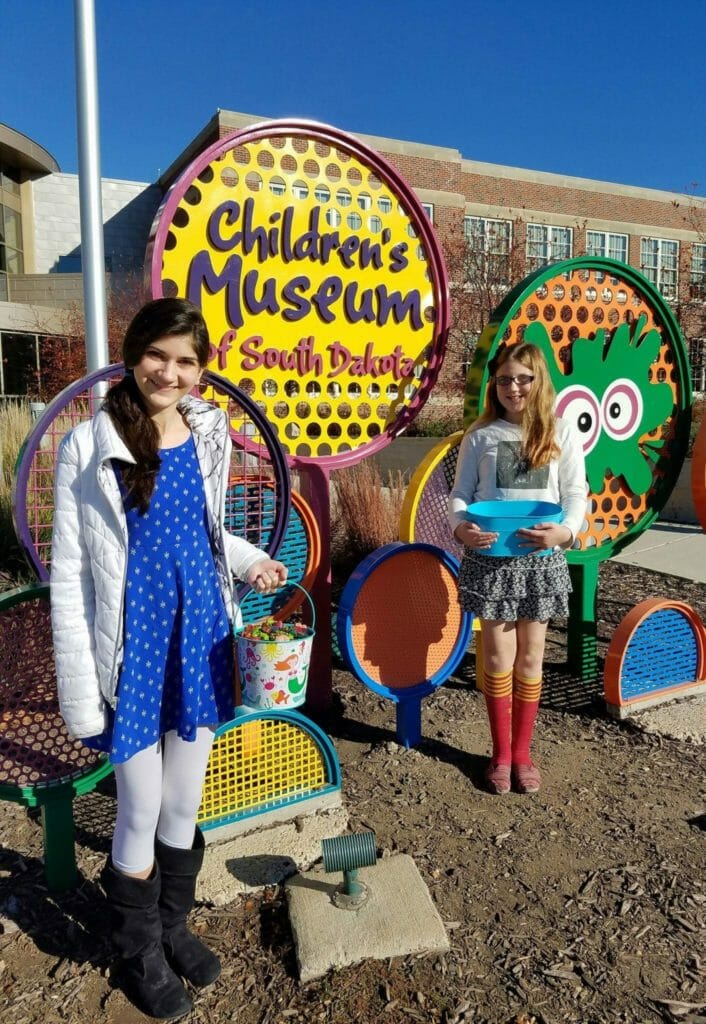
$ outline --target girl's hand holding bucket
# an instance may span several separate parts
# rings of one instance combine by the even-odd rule
[[[288,574],[287,566],[280,562],[269,558],[259,560],[251,566],[246,575],[247,583],[256,591],[261,594],[269,594],[273,593],[286,582]]]
[[[468,548],[481,550],[490,548],[498,539],[499,535],[497,532],[488,532],[484,531],[475,523],[470,521],[466,521],[459,524],[454,531],[455,538]]]
[[[540,550],[550,550],[558,546],[563,548],[571,544],[573,537],[571,530],[563,524],[555,522],[543,522],[529,528],[521,528],[517,530],[518,537],[523,538],[518,545],[531,551]]]

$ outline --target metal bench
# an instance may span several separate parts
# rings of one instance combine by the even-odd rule
[[[49,610],[49,585],[44,583],[24,586],[0,595],[0,798],[20,803],[29,808],[40,808],[43,828],[45,878],[50,891],[62,891],[76,885],[77,874],[73,801],[76,796],[89,792],[112,770],[104,755],[92,751],[68,735],[59,711]]]

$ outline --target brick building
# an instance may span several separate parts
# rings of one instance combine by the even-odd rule
[[[434,225],[446,255],[455,307],[455,329],[439,385],[440,393],[462,386],[463,370],[483,321],[507,288],[541,265],[586,253],[623,260],[640,270],[664,295],[678,317],[689,348],[696,390],[704,390],[706,367],[706,200],[694,196],[480,162],[462,155],[458,150],[361,134],[360,140],[387,159],[414,189]],[[5,208],[17,213],[18,195],[31,213],[22,266],[2,254],[8,231],[0,237],[0,343],[4,342],[10,306],[27,307],[29,300],[57,308],[63,302],[58,275],[80,269],[80,235],[78,231],[78,185],[76,176],[62,175],[49,154],[31,162],[30,141],[0,126],[0,219]],[[265,119],[220,109],[155,184],[103,181],[107,270],[139,271],[152,218],[164,193],[197,155],[220,138]],[[16,192],[6,190],[6,181],[17,185]]]

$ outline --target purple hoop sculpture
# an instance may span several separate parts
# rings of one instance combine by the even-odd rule
[[[206,370],[195,393],[229,413],[233,445],[226,519],[240,535],[274,555],[280,546],[289,516],[291,490],[287,462],[274,433],[262,412],[248,396],[227,379]],[[48,580],[51,555],[51,537],[53,518],[53,476],[58,444],[66,433],[79,423],[91,417],[100,406],[101,399],[96,386],[114,383],[122,377],[123,366],[118,363],[94,372],[65,388],[47,407],[30,432],[18,457],[13,488],[13,513],[16,532],[27,558],[40,580]]]

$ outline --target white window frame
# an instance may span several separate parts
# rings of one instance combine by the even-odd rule
[[[655,238],[651,236],[642,236],[640,242],[640,268],[645,277],[653,284],[668,301],[675,301],[678,297],[679,247],[679,241],[672,239]]]
[[[628,263],[629,245],[629,239],[627,234],[590,229],[586,231],[586,254],[592,256],[607,257],[621,262]]]
[[[706,338],[701,337],[699,338],[693,338],[688,340],[688,351],[689,363],[692,379],[693,390],[702,393],[706,390]]]
[[[573,253],[573,227],[546,224],[528,223],[526,248],[527,262],[529,270],[534,270],[570,258]],[[541,239],[532,237],[533,233],[543,235]],[[543,250],[540,254],[536,251],[536,246],[541,246]],[[568,252],[566,243],[568,237]]]
[[[434,225],[434,204],[422,202],[421,205],[430,222]]]
[[[474,358],[477,345],[480,335],[473,332],[464,331],[461,340],[462,352],[460,361],[463,379],[466,379]]]
[[[505,272],[497,275],[497,285],[508,284],[510,279],[510,256],[512,245],[512,221],[498,218],[490,218],[473,215],[465,215],[463,227],[465,238],[469,248],[472,252],[485,254],[489,264],[494,258],[498,263],[502,260],[505,264]]]
[[[696,299],[706,301],[706,243],[693,243],[691,254],[690,283],[690,297]]]

